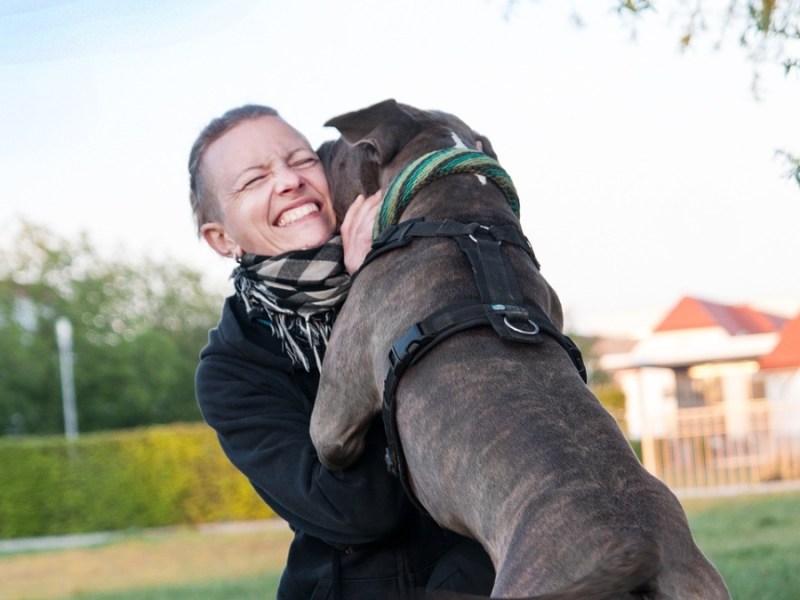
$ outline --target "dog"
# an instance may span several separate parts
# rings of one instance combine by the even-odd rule
[[[423,184],[385,226],[389,232],[420,221],[435,231],[378,245],[357,275],[332,332],[325,358],[310,430],[322,464],[342,470],[361,454],[365,432],[382,407],[389,432],[392,467],[403,476],[410,494],[441,526],[478,540],[491,556],[497,575],[491,597],[561,599],[726,599],[730,596],[720,575],[695,544],[684,511],[673,493],[641,466],[620,428],[585,384],[573,347],[560,333],[564,321],[558,296],[540,273],[534,253],[516,233],[520,226],[506,181],[485,172],[462,172],[450,167]],[[319,148],[339,218],[357,194],[385,190],[412,165],[450,151],[459,160],[496,161],[491,143],[452,114],[418,109],[390,100],[329,120],[342,137]],[[457,321],[464,312],[477,317],[452,334],[444,335],[431,324],[437,321]],[[441,229],[462,231],[458,243],[449,235],[436,236],[437,223]],[[467,255],[473,240],[480,248],[477,260]],[[403,181],[408,189],[424,176],[416,174]],[[432,336],[436,342],[415,353]],[[381,219],[393,211],[383,205]]]

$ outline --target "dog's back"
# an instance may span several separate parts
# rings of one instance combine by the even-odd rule
[[[444,340],[404,374],[397,390],[396,419],[413,493],[439,524],[479,540],[491,555],[497,570],[495,597],[529,597],[546,591],[545,599],[592,598],[729,598],[720,576],[695,545],[683,511],[672,493],[642,468],[617,425],[584,384],[564,348],[546,335],[536,345],[503,341],[488,327],[477,327]],[[353,460],[359,434],[378,410],[392,344],[413,324],[443,306],[479,297],[471,268],[452,239],[419,240],[379,258],[358,275],[331,338],[311,430],[323,460]],[[323,150],[336,205],[387,184],[405,164],[426,152],[459,143],[491,152],[491,144],[455,118],[388,102],[332,120],[350,143],[339,140]],[[472,175],[457,175],[423,188],[401,218],[472,219],[489,226],[517,222],[497,187]],[[562,326],[559,300],[524,250],[514,247],[504,251],[526,303],[538,306],[558,328]]]

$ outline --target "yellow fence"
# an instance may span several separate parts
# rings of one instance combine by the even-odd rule
[[[800,481],[800,402],[770,402],[759,400],[736,407],[720,405],[689,408],[677,410],[667,427],[668,434],[658,438],[642,435],[642,458],[646,468],[673,489],[719,488],[748,486],[768,482]]]

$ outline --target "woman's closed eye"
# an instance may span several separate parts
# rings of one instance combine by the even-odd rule
[[[245,190],[254,187],[264,180],[267,176],[266,174],[263,174],[247,179],[243,186],[242,184],[241,190]]]
[[[305,168],[309,167],[314,166],[320,162],[316,154],[307,154],[303,153],[301,154],[297,154],[294,158],[290,163],[291,168]]]

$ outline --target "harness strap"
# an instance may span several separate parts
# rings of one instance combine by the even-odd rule
[[[539,266],[528,241],[516,226],[485,226],[474,223],[466,224],[448,220],[429,223],[420,219],[404,222],[386,230],[375,242],[364,264],[387,252],[408,245],[413,239],[421,237],[453,237],[471,264],[480,300],[466,300],[436,311],[420,322],[413,324],[393,345],[389,354],[390,366],[384,383],[383,406],[382,414],[387,440],[386,462],[390,472],[398,476],[412,503],[423,513],[427,512],[414,495],[409,482],[402,446],[396,428],[396,393],[401,377],[409,367],[416,363],[430,350],[442,341],[457,333],[473,327],[489,325],[504,340],[537,344],[544,341],[540,333],[545,333],[557,341],[568,354],[584,382],[588,379],[581,354],[576,345],[556,327],[540,307],[533,305],[526,305],[515,273],[501,249],[502,243],[510,243],[525,249],[537,270]]]
[[[495,225],[490,228],[476,223],[464,223],[446,219],[439,221],[425,221],[423,217],[405,221],[387,228],[374,240],[370,251],[362,264],[362,268],[380,256],[386,253],[409,244],[416,238],[447,237],[455,238],[473,236],[480,231],[491,231],[491,235],[495,240],[515,245],[525,250],[532,259],[537,270],[541,268],[529,241],[516,225]]]
[[[494,306],[523,306],[524,300],[516,276],[501,252],[501,241],[495,240],[489,235],[491,230],[487,228],[470,235],[457,237],[456,241],[472,266],[474,278],[482,303]],[[508,326],[509,316],[490,312],[486,314],[487,321],[501,338],[529,342],[517,327]],[[524,325],[528,320],[527,315],[523,313],[521,321]]]
[[[525,318],[533,326],[530,331],[520,333],[524,338],[515,340],[538,344],[544,341],[540,334],[545,333],[557,341],[568,354],[576,367],[583,381],[587,382],[587,375],[580,351],[571,339],[561,333],[538,306],[520,306],[488,305],[473,301],[466,301],[440,309],[422,321],[414,324],[393,344],[389,354],[390,366],[384,384],[382,416],[387,442],[385,459],[389,472],[398,477],[412,504],[424,514],[428,514],[411,489],[401,440],[397,433],[396,412],[396,393],[401,379],[408,368],[415,364],[429,351],[446,339],[464,330],[480,326],[493,325],[491,317],[499,317],[507,324],[513,319]]]

